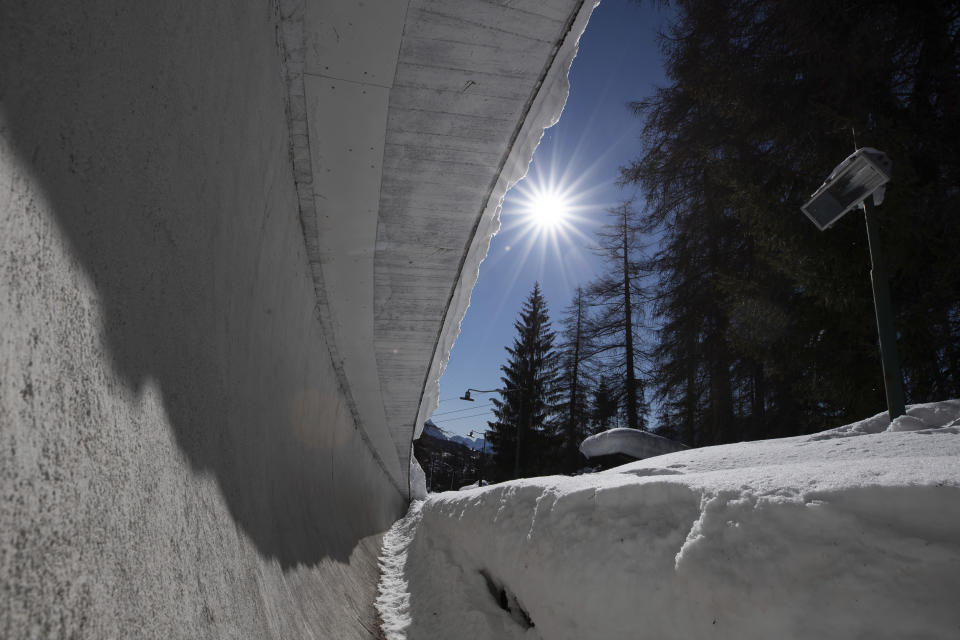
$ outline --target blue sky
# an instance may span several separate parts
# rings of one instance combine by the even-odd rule
[[[478,395],[473,403],[458,399],[468,387],[491,390],[500,386],[500,368],[508,359],[504,347],[512,343],[515,335],[513,324],[535,281],[541,282],[555,330],[577,287],[586,283],[596,275],[601,261],[590,251],[594,231],[603,223],[606,209],[633,195],[633,188],[620,189],[616,184],[619,168],[638,155],[641,121],[628,110],[627,103],[649,95],[665,82],[656,35],[669,15],[668,10],[625,0],[604,0],[592,15],[570,73],[571,91],[559,123],[546,131],[526,177],[506,195],[502,213],[502,228],[491,244],[447,368],[440,382],[440,404],[432,419],[441,429],[460,434],[485,431],[493,394]],[[531,232],[527,211],[531,190],[548,182],[567,192],[575,210],[570,229],[554,238]]]

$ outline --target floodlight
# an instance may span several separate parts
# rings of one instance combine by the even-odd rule
[[[475,399],[471,397],[471,392],[487,394],[488,393],[506,393],[522,391],[525,390],[520,388],[510,389],[501,389],[481,390],[469,388],[464,395],[459,398],[460,400],[471,401],[475,401]]]
[[[892,163],[885,153],[869,147],[864,147],[856,151],[839,164],[806,204],[800,208],[812,220],[819,230],[823,231],[832,225],[847,212],[859,206],[868,196],[873,195],[875,206],[882,203],[886,184],[891,178]]]
[[[882,203],[886,184],[890,180],[892,164],[886,154],[873,148],[860,148],[838,165],[802,209],[821,231],[829,227],[847,212],[859,206],[864,212],[871,263],[871,279],[888,411],[891,422],[905,413],[905,400],[903,392],[902,377],[896,346],[896,334],[893,324],[893,316],[886,274],[881,257],[880,242],[875,207]],[[873,208],[866,200],[873,195]]]

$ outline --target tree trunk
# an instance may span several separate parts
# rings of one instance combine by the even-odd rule
[[[579,372],[582,320],[582,291],[578,287],[577,294],[577,312],[576,327],[574,339],[574,349],[571,376],[569,408],[565,462],[566,471],[571,472],[575,470],[577,461],[576,456],[576,403],[579,390]]]
[[[628,426],[633,429],[640,429],[638,410],[636,399],[636,385],[634,363],[634,352],[632,322],[632,307],[630,291],[630,279],[627,218],[626,210],[624,210],[622,221],[623,278],[624,294],[624,309],[626,364],[626,385]]]

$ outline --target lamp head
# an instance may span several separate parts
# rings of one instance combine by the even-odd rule
[[[831,226],[847,212],[857,207],[868,197],[874,195],[874,205],[882,204],[886,184],[891,179],[892,163],[885,153],[869,147],[865,147],[857,150],[836,167],[827,179],[801,209],[821,231]]]
[[[471,402],[475,400],[472,398],[469,390],[467,390],[464,396],[460,397],[461,400],[471,401]]]

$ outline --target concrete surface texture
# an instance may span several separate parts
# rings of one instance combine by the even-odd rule
[[[265,3],[165,2],[133,6],[123,2],[41,3],[3,3],[0,24],[2,127],[0,166],[0,427],[0,583],[0,638],[236,637],[371,637],[377,624],[369,603],[375,595],[377,536],[404,510],[407,497],[389,480],[353,421],[337,384],[315,309],[315,293],[305,254],[291,164],[275,12]]]
[[[544,128],[556,122],[568,94],[567,73],[593,5],[579,0],[516,0],[512,2],[447,0],[299,2],[281,2],[283,43],[291,97],[297,175],[308,254],[316,282],[321,315],[336,370],[349,394],[357,423],[383,457],[385,469],[407,487],[411,440],[435,405],[437,385],[491,236],[499,226],[499,208],[506,189],[523,176]]]
[[[529,25],[496,2],[184,2],[145,3],[0,0],[0,585],[0,637],[366,638],[378,635],[373,609],[379,536],[406,508],[409,442],[454,339],[506,185],[521,176],[544,126],[557,116],[566,92],[566,68],[589,10],[575,0],[520,3]],[[394,93],[393,79],[407,76],[428,94],[443,93],[445,67],[472,90],[489,71],[471,70],[470,39],[443,47],[405,40],[406,32],[424,39],[421,18],[440,31],[450,14],[495,21],[489,31],[547,25],[517,71],[503,57],[488,93],[516,80],[510,109],[487,95],[500,118],[461,112],[470,102],[456,102],[445,115],[411,105],[418,92]],[[476,175],[416,160],[419,139],[439,142],[422,150],[436,160],[448,145],[458,166],[479,165]],[[341,63],[342,84],[326,85],[325,61]],[[404,275],[402,260],[427,263],[429,270]],[[451,144],[421,127],[443,126]],[[449,191],[429,197],[441,177]],[[479,129],[464,124],[473,117],[486,118]]]
[[[424,422],[437,407],[440,377],[445,367],[491,239],[498,229],[501,205],[507,190],[524,176],[545,129],[558,121],[569,92],[568,74],[582,33],[598,0],[526,0],[519,2],[467,3],[471,10],[460,24],[450,25],[449,14],[457,2],[411,0],[391,103],[384,166],[389,169],[382,184],[375,270],[377,303],[389,309],[389,302],[400,295],[411,302],[392,314],[376,313],[378,362],[425,371],[413,423],[403,405],[414,386],[400,387],[381,363],[385,407],[400,431],[417,438]],[[406,337],[391,324],[414,326],[432,346],[424,351],[404,349]],[[417,295],[418,290],[432,290],[445,277],[454,276],[445,297]],[[473,185],[486,185],[478,199],[467,191]],[[413,105],[413,95],[429,106],[423,113]],[[527,93],[516,92],[517,85],[530,87]],[[411,132],[421,132],[420,140],[411,139]],[[482,149],[495,154],[474,153]],[[437,66],[445,73],[438,77]]]

